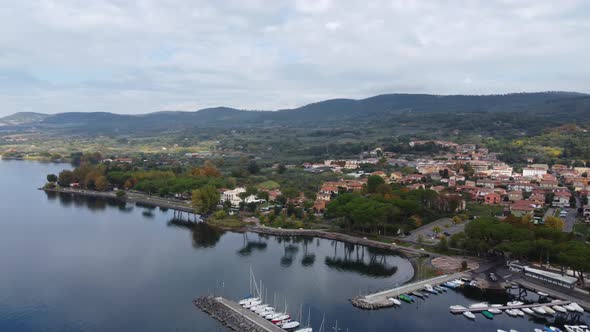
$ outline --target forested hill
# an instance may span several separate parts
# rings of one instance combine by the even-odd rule
[[[366,121],[380,121],[380,125],[396,125],[397,118],[408,122],[417,121],[428,121],[429,114],[438,119],[445,118],[447,114],[456,121],[458,116],[467,119],[478,114],[487,119],[492,114],[504,114],[503,117],[515,115],[527,122],[530,115],[553,123],[568,121],[586,120],[590,112],[590,95],[565,92],[543,92],[539,93],[520,93],[501,95],[460,95],[392,94],[380,95],[361,100],[345,99],[336,99],[323,101],[292,109],[286,109],[273,112],[248,111],[222,107],[205,109],[193,112],[159,112],[140,115],[124,115],[105,112],[77,113],[63,113],[51,115],[35,113],[20,113],[0,119],[0,130],[28,130],[53,131],[74,134],[93,134],[116,133],[142,134],[207,127],[229,128],[274,126],[327,128],[353,124]]]

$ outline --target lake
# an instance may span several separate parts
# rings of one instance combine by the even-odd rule
[[[173,219],[173,212],[110,201],[50,194],[38,190],[48,173],[57,173],[70,165],[0,160],[0,306],[0,331],[226,331],[224,327],[192,305],[192,300],[201,295],[214,294],[237,300],[248,294],[250,266],[267,291],[269,302],[276,300],[281,309],[287,303],[290,313],[297,315],[301,304],[306,317],[309,307],[313,327],[318,327],[324,314],[329,327],[337,321],[343,331],[495,331],[499,328],[531,331],[545,322],[510,318],[503,314],[489,321],[479,314],[474,322],[448,313],[448,306],[452,304],[468,304],[481,300],[479,293],[448,292],[411,305],[404,304],[401,308],[375,311],[365,311],[354,308],[347,300],[359,294],[389,288],[412,279],[414,271],[408,260],[393,253],[323,239],[267,236],[219,231],[208,226]]]

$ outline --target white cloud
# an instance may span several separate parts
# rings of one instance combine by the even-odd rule
[[[590,50],[590,4],[583,0],[500,0],[492,1],[382,0],[360,1],[298,0],[231,0],[214,2],[202,0],[141,1],[107,0],[89,2],[77,0],[6,0],[0,9],[0,90],[0,116],[25,109],[41,112],[81,111],[109,111],[127,113],[141,113],[173,108],[188,110],[221,105],[257,109],[272,109],[295,106],[325,98],[342,97],[362,97],[385,92],[456,93],[487,93],[544,90],[572,90],[588,92],[590,70],[585,60]]]

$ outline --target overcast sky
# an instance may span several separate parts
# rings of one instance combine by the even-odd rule
[[[272,0],[160,0],[110,0],[2,0],[0,11],[0,116],[22,111],[54,113],[69,111],[107,111],[121,113],[143,113],[164,110],[190,110],[221,105],[239,108],[273,110],[336,97],[361,98],[383,93],[400,92],[450,94],[473,94],[557,90],[590,92],[590,0],[473,0],[469,1],[411,0],[294,0],[290,1]]]

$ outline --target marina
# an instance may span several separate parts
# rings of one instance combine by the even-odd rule
[[[450,275],[445,275],[400,286],[395,288],[386,290],[371,294],[354,298],[349,301],[356,307],[364,309],[377,309],[390,307],[395,304],[390,299],[398,296],[402,294],[412,293],[423,289],[429,285],[438,285],[450,281],[461,278],[466,276],[465,272],[456,274]]]
[[[450,311],[455,314],[460,314],[468,311],[473,312],[479,312],[488,311],[492,309],[503,310],[521,309],[528,308],[532,309],[535,308],[540,308],[548,306],[548,305],[553,306],[560,306],[567,305],[571,303],[570,301],[555,301],[557,302],[545,303],[524,304],[518,305],[486,306],[480,306],[464,308],[451,308]]]
[[[221,297],[215,297],[207,296],[193,300],[193,304],[198,308],[209,314],[213,318],[219,321],[225,326],[235,331],[256,332],[284,332],[284,330],[250,310],[246,309],[235,302]]]

